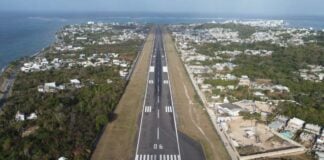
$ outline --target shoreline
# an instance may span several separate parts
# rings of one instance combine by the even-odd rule
[[[7,69],[8,65],[6,65],[2,67],[0,73],[0,77],[6,69]]]
[[[211,23],[214,21],[218,22],[216,23],[221,23],[227,21],[232,21],[236,20],[241,21],[260,21],[264,20],[265,21],[278,20],[280,19],[272,18],[269,19],[265,18],[238,18],[210,17],[205,17],[207,18],[199,17],[173,17],[173,19],[176,19],[181,20],[177,23]],[[306,28],[313,28],[313,30],[318,31],[323,31],[324,33],[324,24],[319,26],[315,26],[317,25],[313,23],[318,21],[312,20],[312,21],[305,24],[301,23],[302,24],[296,24],[296,21],[302,21],[302,19],[292,19],[282,18],[279,20],[283,20],[285,23],[284,27],[287,28],[295,28],[299,29]],[[55,37],[52,42],[42,48],[40,48],[38,52],[29,54],[28,57],[35,57],[42,53],[42,51],[46,48],[50,46],[57,41],[57,37],[55,35],[57,34],[54,34]],[[8,66],[12,61],[20,60],[20,59],[25,56],[21,55],[17,58],[12,60],[5,63],[1,64],[0,65],[1,70],[0,72],[0,76],[4,70],[3,69],[3,68]],[[140,17],[137,17],[137,19],[147,19],[152,22],[157,24],[154,19],[161,19],[164,17],[157,17],[144,16]],[[186,19],[197,20],[198,20],[197,22],[191,21],[193,22],[186,22]],[[65,25],[70,25],[68,24],[62,24],[62,26],[56,31],[60,31]],[[207,19],[208,21],[203,22],[198,21],[201,20],[202,19]],[[174,24],[174,22],[170,21],[166,23],[170,24]],[[166,17],[166,19],[170,19],[170,17]],[[113,18],[108,16],[107,18]],[[3,65],[3,67],[1,68],[2,64]],[[84,23],[86,22],[82,22],[80,23]],[[109,23],[111,22],[106,22]],[[161,22],[164,23],[166,22]]]

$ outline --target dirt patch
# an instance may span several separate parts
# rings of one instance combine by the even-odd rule
[[[200,105],[193,87],[180,58],[177,53],[174,43],[170,35],[164,30],[164,41],[165,49],[168,59],[168,65],[170,69],[170,78],[175,108],[177,114],[178,128],[180,131],[196,141],[201,144],[204,150],[205,156],[208,160],[225,160],[230,158],[214,128],[204,108]]]
[[[146,81],[150,55],[152,52],[153,47],[154,35],[152,31],[148,37],[143,49],[142,53],[138,60],[137,66],[136,66],[132,76],[126,89],[115,111],[116,119],[107,125],[102,135],[92,156],[91,160],[128,160],[134,157],[137,127],[138,128],[137,122],[139,114],[141,111],[145,90]]]

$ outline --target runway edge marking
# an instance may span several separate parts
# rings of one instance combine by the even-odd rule
[[[148,84],[150,73],[149,71],[150,67],[148,69],[147,79],[145,93],[144,100],[142,108],[142,112],[141,117],[140,126],[138,138],[137,144],[135,158],[136,156],[137,154],[138,156],[138,151],[141,134],[142,124],[143,119],[144,111],[146,100],[148,85]],[[154,33],[154,37],[153,46],[150,58],[149,66],[151,65],[152,59],[153,54],[152,54],[155,47],[154,48],[155,44],[156,37]]]

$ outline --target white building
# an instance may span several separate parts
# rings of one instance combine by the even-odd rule
[[[226,103],[222,104],[218,106],[218,111],[221,113],[226,113],[231,116],[239,116],[239,111],[240,113],[243,109],[240,107],[234,104]]]
[[[29,120],[36,120],[37,118],[37,117],[36,113],[32,113],[26,118]]]
[[[302,129],[305,122],[305,121],[302,120],[294,117],[295,118],[290,119],[287,125],[286,129],[291,131],[295,133],[296,131]]]
[[[241,77],[238,85],[241,86],[250,86],[251,82],[248,76],[244,75],[241,76]]]
[[[317,135],[319,135],[321,130],[321,127],[317,125],[311,124],[306,124],[304,130],[304,131]]]
[[[25,119],[25,115],[21,113],[19,112],[21,111],[18,111],[15,116],[15,120],[18,121],[24,121]]]

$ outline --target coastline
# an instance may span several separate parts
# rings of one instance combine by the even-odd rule
[[[121,16],[108,14],[102,14],[98,17],[92,17],[91,14],[86,18],[81,15],[74,17],[70,17],[69,14],[65,15],[56,14],[52,15],[48,15],[44,14],[38,16],[45,18],[47,18],[47,22],[43,19],[29,19],[34,16],[31,13],[17,18],[24,21],[28,25],[29,23],[37,25],[37,28],[30,28],[33,29],[38,29],[35,33],[31,33],[29,37],[21,37],[19,36],[15,39],[25,39],[20,42],[14,41],[18,45],[23,45],[22,47],[8,46],[10,42],[6,40],[0,41],[3,45],[2,47],[0,44],[0,48],[5,48],[4,50],[0,50],[0,52],[7,53],[1,58],[9,60],[4,62],[0,66],[2,68],[8,65],[13,61],[18,60],[22,57],[27,56],[33,57],[36,56],[44,49],[49,45],[56,41],[56,36],[54,39],[55,33],[53,35],[52,32],[59,30],[65,25],[72,24],[83,23],[90,19],[94,21],[111,22],[118,22],[122,23],[126,21],[131,21],[153,23],[173,24],[178,23],[206,23],[214,21],[219,22],[231,20],[247,21],[262,20],[277,20],[282,19],[286,23],[285,27],[294,28],[312,28],[315,30],[324,30],[324,24],[320,21],[324,19],[324,17],[318,17],[314,16],[310,17],[301,16],[297,17],[285,17],[267,16],[269,17],[261,16],[227,16],[220,14],[216,14],[212,16],[206,16],[190,17],[179,14],[172,14],[165,17],[158,14],[154,15],[154,14],[149,15],[148,13],[143,15],[139,14],[134,17],[127,17],[130,19],[125,19],[125,16]],[[3,30],[0,31],[4,33],[10,33],[5,37],[14,37],[14,31],[24,31],[20,28],[14,28],[14,29],[4,26]],[[62,22],[62,21],[57,20],[57,17],[66,17],[66,21]],[[16,21],[10,22],[10,26],[17,26]],[[44,24],[44,22],[49,23],[55,27],[48,28],[48,24]],[[39,42],[45,41],[49,44],[42,45],[44,44]],[[39,51],[33,54],[23,54],[26,53],[31,53],[35,52],[35,50]],[[11,18],[15,18],[15,15],[10,14]],[[27,44],[26,41],[32,42],[31,44]],[[9,58],[13,56],[11,55],[15,55],[14,58]],[[38,46],[30,46],[35,44]],[[6,21],[6,18],[1,20]],[[37,36],[31,36],[33,35],[39,35]],[[34,39],[38,39],[37,41]],[[45,40],[50,39],[52,40]]]
[[[3,72],[7,69],[7,65],[5,65],[5,66],[1,68],[0,75],[1,76]]]

